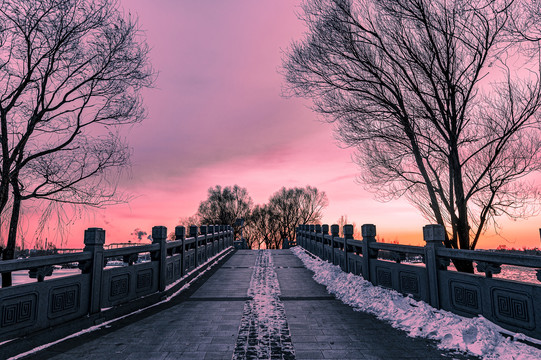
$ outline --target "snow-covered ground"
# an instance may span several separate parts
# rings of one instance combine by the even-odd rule
[[[503,336],[500,332],[502,328],[489,321],[481,316],[474,318],[465,318],[447,311],[435,309],[426,303],[403,295],[395,291],[373,285],[359,276],[343,272],[339,267],[309,255],[300,247],[295,247],[290,250],[300,258],[306,267],[314,272],[314,280],[326,286],[328,291],[346,304],[352,306],[355,310],[362,311],[376,315],[379,319],[387,321],[394,327],[404,330],[410,337],[423,337],[438,341],[439,349],[460,350],[487,359],[522,360],[541,359],[541,350]],[[515,339],[529,339],[522,334],[514,334]]]

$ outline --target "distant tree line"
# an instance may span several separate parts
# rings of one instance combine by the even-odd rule
[[[236,238],[240,240],[241,234],[246,241],[249,248],[253,249],[258,248],[277,249],[282,247],[284,239],[295,240],[295,229],[298,225],[306,223],[319,223],[322,217],[322,210],[329,204],[325,193],[312,186],[288,188],[283,187],[270,197],[268,203],[255,205],[247,190],[237,185],[223,187],[219,185],[208,189],[208,198],[200,203],[197,213],[193,216],[180,219],[179,224],[184,226],[195,225],[211,225],[216,224],[231,225],[234,229]],[[244,219],[243,224],[238,223],[236,219]]]

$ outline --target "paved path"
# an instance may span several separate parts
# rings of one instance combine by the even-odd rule
[[[374,316],[354,311],[328,294],[323,286],[314,282],[310,271],[304,268],[300,260],[288,250],[271,251],[238,251],[220,268],[212,272],[204,283],[195,285],[184,294],[166,304],[113,323],[108,327],[61,343],[27,358],[32,359],[103,359],[112,360],[135,359],[369,359],[466,359],[466,356],[439,351],[432,341],[408,338],[405,334],[378,320]]]

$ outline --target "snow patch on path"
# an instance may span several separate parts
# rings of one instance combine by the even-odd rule
[[[314,280],[326,286],[329,293],[334,295],[344,303],[351,306],[357,311],[361,311],[373,314],[379,319],[387,321],[394,327],[406,331],[410,337],[422,337],[438,341],[439,349],[458,350],[488,359],[521,360],[541,359],[541,350],[503,336],[500,332],[501,328],[483,317],[466,318],[444,310],[438,310],[425,303],[403,295],[393,290],[387,289],[373,285],[359,276],[343,272],[340,267],[310,256],[305,250],[298,246],[291,249],[292,253],[299,257],[306,267],[314,272]],[[516,334],[515,338],[525,338],[524,334]]]
[[[239,329],[233,360],[249,360],[269,359],[295,360],[295,355],[283,302],[279,299],[280,293],[280,287],[274,267],[270,250],[259,250],[247,295],[252,299],[245,301],[244,310]]]

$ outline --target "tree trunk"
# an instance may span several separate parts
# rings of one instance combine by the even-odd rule
[[[22,201],[19,186],[16,182],[13,186],[13,191],[14,195],[12,213],[10,221],[9,231],[7,244],[5,249],[3,253],[3,260],[10,260],[14,259],[16,243],[18,225],[20,212],[21,202]],[[12,276],[11,271],[7,273],[2,273],[2,287],[8,287],[12,285]]]
[[[474,271],[473,262],[469,260],[465,260],[453,259],[452,261],[457,271],[467,273],[474,273]]]
[[[454,231],[458,237],[458,244],[460,249],[470,250],[470,231],[468,219],[467,202],[464,189],[462,175],[462,170],[460,164],[458,151],[456,146],[452,146],[449,162],[452,169],[455,192],[457,211],[458,209],[458,216],[456,219],[456,231]],[[458,272],[474,273],[472,261],[466,260],[452,260]]]

